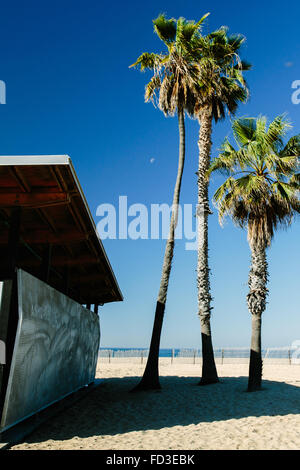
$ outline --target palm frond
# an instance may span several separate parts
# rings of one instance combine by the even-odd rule
[[[176,21],[174,18],[170,19],[167,19],[164,14],[160,14],[153,22],[154,26],[154,30],[160,39],[168,45],[175,41],[176,35]]]
[[[300,134],[299,134],[290,138],[286,145],[285,146],[280,152],[280,156],[284,157],[289,156],[296,156],[300,158]]]
[[[254,118],[242,118],[235,120],[232,125],[233,133],[236,141],[241,147],[246,145],[253,141],[255,141],[256,133],[256,119]]]
[[[136,62],[129,66],[129,68],[140,66],[141,71],[143,71],[146,69],[152,70],[161,65],[163,58],[161,55],[153,53],[143,52],[138,58]]]
[[[225,139],[218,157],[213,160],[209,172],[217,171],[229,174],[229,178],[223,183],[215,193],[214,200],[217,204],[220,221],[228,214],[237,225],[248,228],[248,241],[253,246],[269,246],[276,230],[280,226],[287,226],[292,222],[294,215],[300,213],[299,139],[298,135],[291,138],[284,147],[283,142],[283,137],[290,125],[285,116],[281,115],[274,119],[268,127],[266,117],[260,116],[256,118],[243,118],[235,120],[232,125],[234,136],[239,146],[237,150]]]
[[[290,123],[287,119],[285,114],[282,114],[274,119],[270,124],[266,136],[266,140],[269,145],[272,146],[276,145],[276,148],[279,149],[281,148],[283,144],[282,140],[286,133],[291,127]]]
[[[145,100],[147,103],[150,99],[151,100],[155,106],[155,103],[156,91],[160,89],[161,85],[161,80],[159,76],[158,75],[154,75],[146,86],[145,91]]]

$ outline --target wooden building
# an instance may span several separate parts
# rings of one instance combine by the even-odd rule
[[[94,380],[100,336],[98,306],[110,302],[121,301],[123,297],[97,231],[87,203],[69,156],[0,156],[0,342],[5,345],[5,363],[1,365],[0,382],[0,431],[8,428]]]

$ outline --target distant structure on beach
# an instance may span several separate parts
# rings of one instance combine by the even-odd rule
[[[0,156],[0,163],[0,325],[0,340],[5,349],[0,367],[0,434],[23,420],[94,381],[100,338],[98,307],[108,302],[121,301],[123,297],[100,239],[70,158],[66,156]]]

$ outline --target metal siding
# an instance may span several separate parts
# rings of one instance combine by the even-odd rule
[[[100,337],[99,319],[96,314],[84,308],[76,302],[24,271],[18,269],[19,320],[10,374],[2,416],[1,427],[6,429],[71,393],[94,381],[96,368]]]
[[[1,345],[5,347],[5,359],[4,364],[0,364],[0,395],[1,397],[3,376],[6,359],[6,346],[7,340],[9,315],[11,298],[12,286],[12,281],[10,280],[0,281],[0,341],[2,341]]]

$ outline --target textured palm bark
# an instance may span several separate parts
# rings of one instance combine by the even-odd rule
[[[140,382],[132,391],[154,390],[161,388],[159,380],[159,350],[161,334],[168,288],[174,250],[175,240],[175,231],[178,219],[178,208],[180,196],[180,192],[185,158],[185,135],[184,110],[178,110],[179,139],[179,157],[177,177],[174,191],[172,211],[170,224],[169,235],[166,245],[160,285],[157,301],[152,335],[147,363],[143,376]]]
[[[252,255],[252,261],[249,276],[249,285],[250,291],[247,297],[248,308],[252,318],[252,327],[251,346],[249,370],[248,391],[256,391],[261,389],[262,375],[261,335],[261,320],[262,314],[265,310],[266,306],[266,300],[268,292],[267,288],[268,274],[268,268],[266,256],[266,251],[265,247],[251,247]]]
[[[210,161],[212,122],[212,114],[210,108],[206,108],[201,112],[199,139],[198,143],[199,149],[198,184],[198,206],[197,210],[198,222],[198,250],[197,277],[198,299],[198,313],[200,318],[202,346],[202,376],[199,384],[202,385],[219,382],[214,357],[211,332],[210,321],[212,306],[211,308],[210,282],[209,275],[210,272],[208,262],[208,216],[211,212],[209,208],[208,189],[209,182],[207,176],[207,170],[209,169]]]

